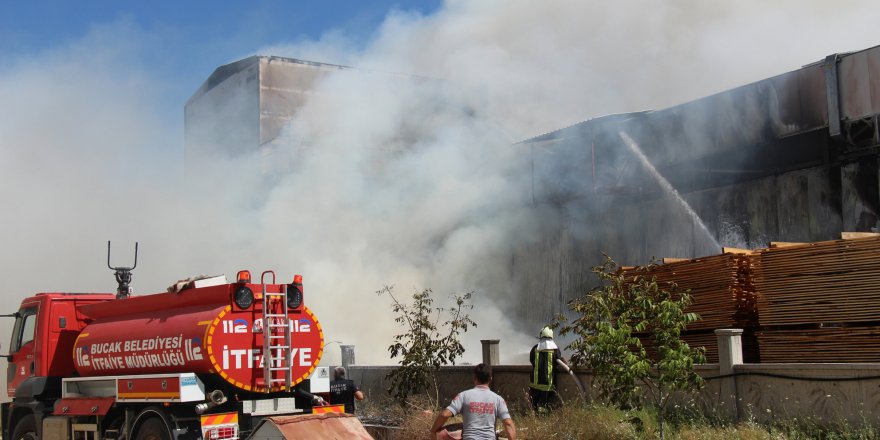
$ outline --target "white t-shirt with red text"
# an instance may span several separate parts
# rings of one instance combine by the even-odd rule
[[[453,415],[462,414],[463,420],[462,440],[495,440],[496,420],[502,420],[510,418],[509,411],[503,398],[490,390],[487,385],[478,385],[471,389],[460,393],[454,397],[451,403],[447,408]]]

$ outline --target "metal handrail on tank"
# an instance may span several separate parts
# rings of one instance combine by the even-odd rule
[[[265,280],[265,276],[268,274],[272,274],[272,280],[270,284],[275,284],[275,272],[272,270],[267,270],[262,272],[261,277],[261,284],[265,285],[266,284]]]
[[[107,262],[108,268],[115,271],[115,277],[118,284],[116,299],[124,299],[130,296],[131,292],[130,284],[132,279],[131,271],[136,268],[137,262],[138,246],[138,242],[135,243],[134,264],[130,267],[115,267],[111,265],[110,260],[111,241],[108,240]]]

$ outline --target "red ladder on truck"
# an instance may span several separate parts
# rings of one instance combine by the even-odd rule
[[[282,284],[279,292],[269,292],[264,278],[268,274],[272,274],[272,284],[275,285],[275,275],[273,271],[266,271],[261,275],[263,310],[263,375],[266,387],[270,392],[274,386],[282,386],[285,391],[290,389],[292,384],[292,359],[291,355],[292,337],[288,314],[287,295],[287,284]]]

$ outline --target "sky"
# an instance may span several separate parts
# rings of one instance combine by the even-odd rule
[[[145,32],[162,34],[155,42],[165,49],[165,55],[179,63],[188,58],[194,60],[181,66],[183,71],[196,70],[199,63],[206,62],[209,67],[228,62],[235,57],[250,54],[255,48],[276,42],[287,42],[302,39],[317,39],[331,30],[342,30],[352,38],[366,42],[379,26],[390,10],[397,9],[429,14],[441,6],[438,0],[422,0],[402,2],[382,0],[367,2],[347,0],[305,1],[258,0],[244,3],[232,1],[199,1],[179,2],[164,0],[147,2],[100,0],[85,2],[70,2],[59,0],[32,2],[3,2],[0,6],[0,49],[5,55],[5,62],[58,46],[80,38],[96,26],[124,19]]]
[[[845,8],[823,0],[734,1],[460,0],[408,2],[280,1],[224,2],[58,1],[0,2],[0,202],[6,211],[0,233],[0,263],[7,273],[3,295],[11,305],[35,291],[113,291],[112,273],[105,267],[107,239],[124,266],[135,240],[141,243],[133,284],[136,293],[157,292],[178,279],[197,274],[233,274],[239,269],[281,268],[305,275],[306,300],[324,324],[327,339],[364,346],[357,359],[368,364],[388,362],[385,349],[395,331],[387,298],[375,295],[385,285],[395,285],[401,295],[429,287],[440,293],[475,291],[479,327],[469,332],[468,361],[479,361],[479,340],[502,337],[502,362],[527,352],[537,329],[526,328],[516,310],[548,292],[522,292],[511,280],[511,253],[546,245],[545,229],[564,229],[571,212],[526,208],[522,155],[514,142],[606,114],[664,108],[792,70],[834,54],[880,45],[877,8],[872,1],[852,0]],[[256,171],[264,159],[257,152],[241,158],[221,157],[188,169],[183,162],[183,105],[215,68],[254,54],[277,55],[359,67],[366,71],[411,74],[441,79],[441,83],[395,82],[367,75],[336,75],[317,85],[316,94],[327,98],[308,104],[291,123],[290,143],[280,152],[298,160],[298,169],[267,182]],[[230,177],[203,183],[194,196],[186,181],[209,169]],[[475,112],[462,113],[476,99],[482,103]],[[548,176],[560,186],[572,176]],[[396,150],[377,162],[376,151]]]
[[[262,0],[247,2],[202,0],[182,2],[164,0],[147,2],[101,0],[84,2],[71,2],[59,0],[33,2],[2,1],[0,8],[0,70],[13,68],[17,65],[80,44],[98,44],[113,43],[101,40],[109,34],[119,38],[117,50],[130,52],[129,61],[142,69],[148,69],[151,77],[163,83],[159,97],[163,105],[179,107],[180,112],[173,117],[182,125],[182,105],[216,67],[240,59],[277,44],[305,41],[318,41],[323,37],[344,33],[347,44],[361,48],[369,42],[390,11],[400,10],[420,14],[430,14],[441,6],[439,0],[419,0],[402,2],[383,0],[364,2],[349,0],[305,1]]]

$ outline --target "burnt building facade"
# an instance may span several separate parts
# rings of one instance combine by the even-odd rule
[[[667,109],[597,118],[523,141],[520,146],[528,149],[532,166],[532,198],[536,208],[556,213],[557,222],[541,242],[528,244],[513,262],[511,272],[531,297],[518,310],[538,322],[563,309],[567,299],[591,286],[590,267],[601,261],[604,252],[623,265],[643,264],[660,257],[690,258],[721,253],[721,247],[760,248],[771,242],[810,242],[840,238],[841,231],[876,232],[880,226],[880,134],[877,121],[880,114],[880,46],[862,51],[835,55],[801,69]],[[541,307],[540,297],[558,298],[555,308]]]
[[[267,164],[277,160],[278,146],[282,143],[292,118],[314,94],[318,82],[332,74],[350,69],[344,66],[273,56],[252,56],[217,68],[185,104],[185,161],[190,164],[221,155],[234,158],[245,154],[259,153]]]
[[[541,232],[533,241],[515,243],[508,268],[516,300],[505,302],[526,329],[543,324],[565,308],[567,301],[596,282],[591,270],[607,254],[623,265],[644,264],[658,257],[690,258],[720,253],[722,247],[759,248],[773,241],[810,242],[839,238],[841,231],[876,232],[880,224],[880,46],[857,52],[833,55],[797,70],[666,109],[600,117],[520,142],[512,147],[521,150],[529,163],[531,187],[528,209],[540,216]],[[257,152],[268,166],[283,169],[292,156],[283,147],[302,142],[290,142],[291,122],[308,101],[321,96],[317,84],[335,74],[366,74],[348,67],[269,56],[254,56],[217,68],[186,104],[186,165],[220,154],[230,157]],[[416,86],[437,85],[437,80],[398,76],[390,80]],[[387,143],[393,151],[415,143],[402,132],[401,140]],[[476,92],[473,108],[480,108],[483,98]]]

